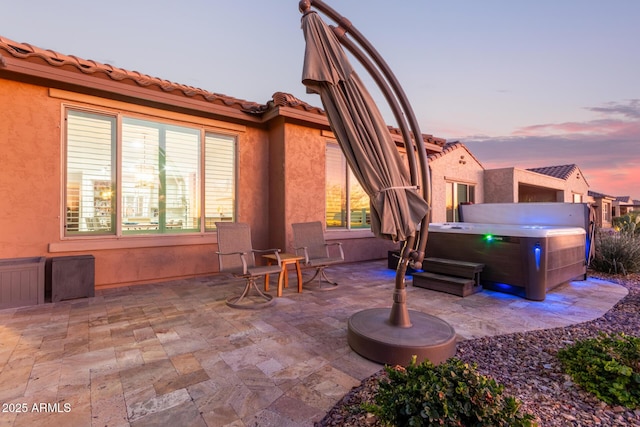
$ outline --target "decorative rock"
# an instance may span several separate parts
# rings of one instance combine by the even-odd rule
[[[532,413],[541,427],[590,426],[627,426],[640,427],[640,408],[633,410],[619,406],[612,407],[602,402],[573,383],[570,377],[562,372],[557,359],[557,350],[583,339],[596,337],[600,332],[609,333],[623,332],[629,335],[640,336],[640,273],[622,278],[601,276],[606,280],[617,282],[629,288],[629,294],[604,316],[585,323],[560,328],[482,338],[458,342],[456,357],[468,363],[477,363],[479,372],[491,377],[505,387],[505,395],[511,395],[522,401],[524,411]],[[365,426],[370,427],[382,426],[375,417],[358,410],[360,403],[373,403],[378,379],[385,373],[382,371],[366,379],[339,402],[316,427],[338,426],[349,427]]]

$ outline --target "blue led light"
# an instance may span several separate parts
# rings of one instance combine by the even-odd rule
[[[535,244],[534,249],[534,253],[536,265],[536,270],[539,270],[540,268],[541,258],[541,254],[542,250],[539,242]]]
[[[488,234],[484,236],[485,240],[489,242],[493,241],[494,237],[492,234]]]

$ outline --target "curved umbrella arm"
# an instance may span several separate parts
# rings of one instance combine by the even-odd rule
[[[421,185],[423,197],[429,206],[429,210],[421,222],[422,226],[415,244],[406,245],[401,256],[407,258],[411,264],[421,265],[425,254],[431,205],[431,183],[425,146],[421,131],[412,108],[407,97],[392,71],[378,52],[368,41],[351,23],[348,19],[342,16],[321,0],[301,0],[298,7],[302,13],[308,13],[312,5],[339,25],[339,27],[333,29],[341,44],[351,52],[370,74],[382,92],[390,106],[401,130],[407,149],[411,179],[413,185]],[[367,55],[362,52],[357,46],[346,37],[346,33],[351,34],[356,42],[360,45]],[[417,173],[418,166],[415,160],[414,152],[417,152],[420,174]],[[408,127],[410,127],[414,137],[410,136]]]

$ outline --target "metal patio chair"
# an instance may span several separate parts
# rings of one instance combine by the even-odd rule
[[[304,257],[303,266],[310,267],[316,269],[314,276],[303,284],[308,284],[318,277],[318,285],[316,289],[321,290],[335,289],[337,283],[330,280],[326,275],[325,268],[338,263],[344,262],[344,254],[342,246],[340,242],[327,243],[324,238],[322,222],[316,221],[317,222],[299,223],[292,224],[293,232],[293,245],[297,254]],[[332,257],[329,248],[330,246],[336,246],[338,253],[336,257],[335,251]],[[322,287],[322,278],[331,286]]]
[[[274,302],[273,296],[262,292],[255,283],[258,278],[281,272],[280,249],[269,249],[263,250],[253,249],[251,239],[251,233],[249,225],[244,223],[216,222],[218,242],[218,257],[220,272],[230,273],[237,277],[245,279],[246,283],[244,290],[240,296],[229,297],[226,301],[227,305],[234,308],[247,308],[254,309],[266,307]],[[270,266],[257,266],[255,260],[255,254],[266,254],[268,253],[274,254],[278,263]],[[281,289],[281,282],[277,287]],[[282,276],[278,274],[280,281]]]

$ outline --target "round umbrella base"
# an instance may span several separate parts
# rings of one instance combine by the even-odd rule
[[[442,362],[454,355],[456,350],[455,331],[448,323],[434,316],[415,311],[409,311],[412,327],[402,327],[391,325],[389,321],[390,308],[375,308],[361,311],[355,314],[349,319],[347,336],[349,344],[354,351],[366,358],[382,364],[407,366],[415,355],[418,363],[427,360],[435,364]]]

